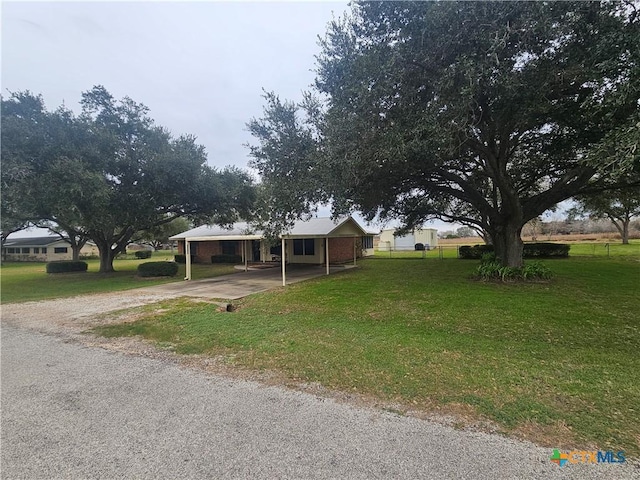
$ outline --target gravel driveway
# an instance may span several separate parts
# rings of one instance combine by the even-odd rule
[[[173,357],[128,355],[88,345],[95,340],[78,333],[90,326],[96,313],[158,301],[161,297],[109,294],[75,299],[59,300],[2,306],[1,394],[2,398],[2,478],[355,478],[511,479],[544,478],[640,479],[638,465],[570,465],[560,468],[550,462],[551,449],[486,433],[457,430],[441,424],[334,401],[329,398],[252,381],[215,375],[179,364]]]

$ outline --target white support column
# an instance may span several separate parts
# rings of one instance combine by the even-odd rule
[[[354,255],[353,260],[354,258],[354,264],[353,262],[354,268],[357,264],[357,243],[357,237],[353,237],[354,251]]]
[[[243,240],[243,244],[244,260],[244,271],[247,272],[248,270],[248,258],[247,245],[247,241],[245,240]]]
[[[191,248],[190,243],[186,238],[185,240],[185,280],[191,280]]]
[[[329,253],[329,237],[326,237],[325,242],[325,247],[326,267],[326,275],[329,275],[330,273]]]
[[[281,240],[281,253],[282,275],[282,286],[286,286],[286,257],[285,244],[285,240],[283,237]]]

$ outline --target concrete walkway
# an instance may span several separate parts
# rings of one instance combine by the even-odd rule
[[[186,296],[207,298],[228,299],[232,300],[280,287],[282,283],[280,268],[270,268],[266,269],[245,271],[209,279],[184,281],[137,289],[138,292],[153,294],[173,294],[177,296]],[[287,266],[286,281],[287,285],[326,275],[326,266]],[[330,267],[330,275],[354,267],[350,265]]]

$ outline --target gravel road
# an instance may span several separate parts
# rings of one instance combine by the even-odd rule
[[[338,402],[328,398],[251,381],[220,376],[182,366],[173,360],[124,354],[78,343],[72,333],[91,323],[88,318],[71,313],[55,327],[44,328],[40,320],[28,319],[29,311],[47,312],[47,301],[22,308],[3,308],[1,337],[2,479],[113,478],[320,478],[359,479],[385,478],[480,479],[640,479],[639,465],[570,465],[560,468],[549,461],[552,450],[496,435],[454,429],[441,424]]]

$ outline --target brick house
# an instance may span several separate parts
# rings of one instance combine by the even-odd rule
[[[178,242],[178,253],[188,252],[187,261],[187,278],[189,278],[189,266],[191,255],[197,263],[208,263],[212,261],[212,257],[220,255],[235,256],[243,263],[262,262],[281,262],[284,253],[285,264],[326,265],[328,273],[329,264],[355,263],[357,258],[372,254],[373,233],[364,230],[352,216],[334,220],[328,217],[315,218],[296,222],[293,227],[272,244],[260,232],[244,222],[234,224],[231,228],[208,225],[198,227],[171,237]]]

